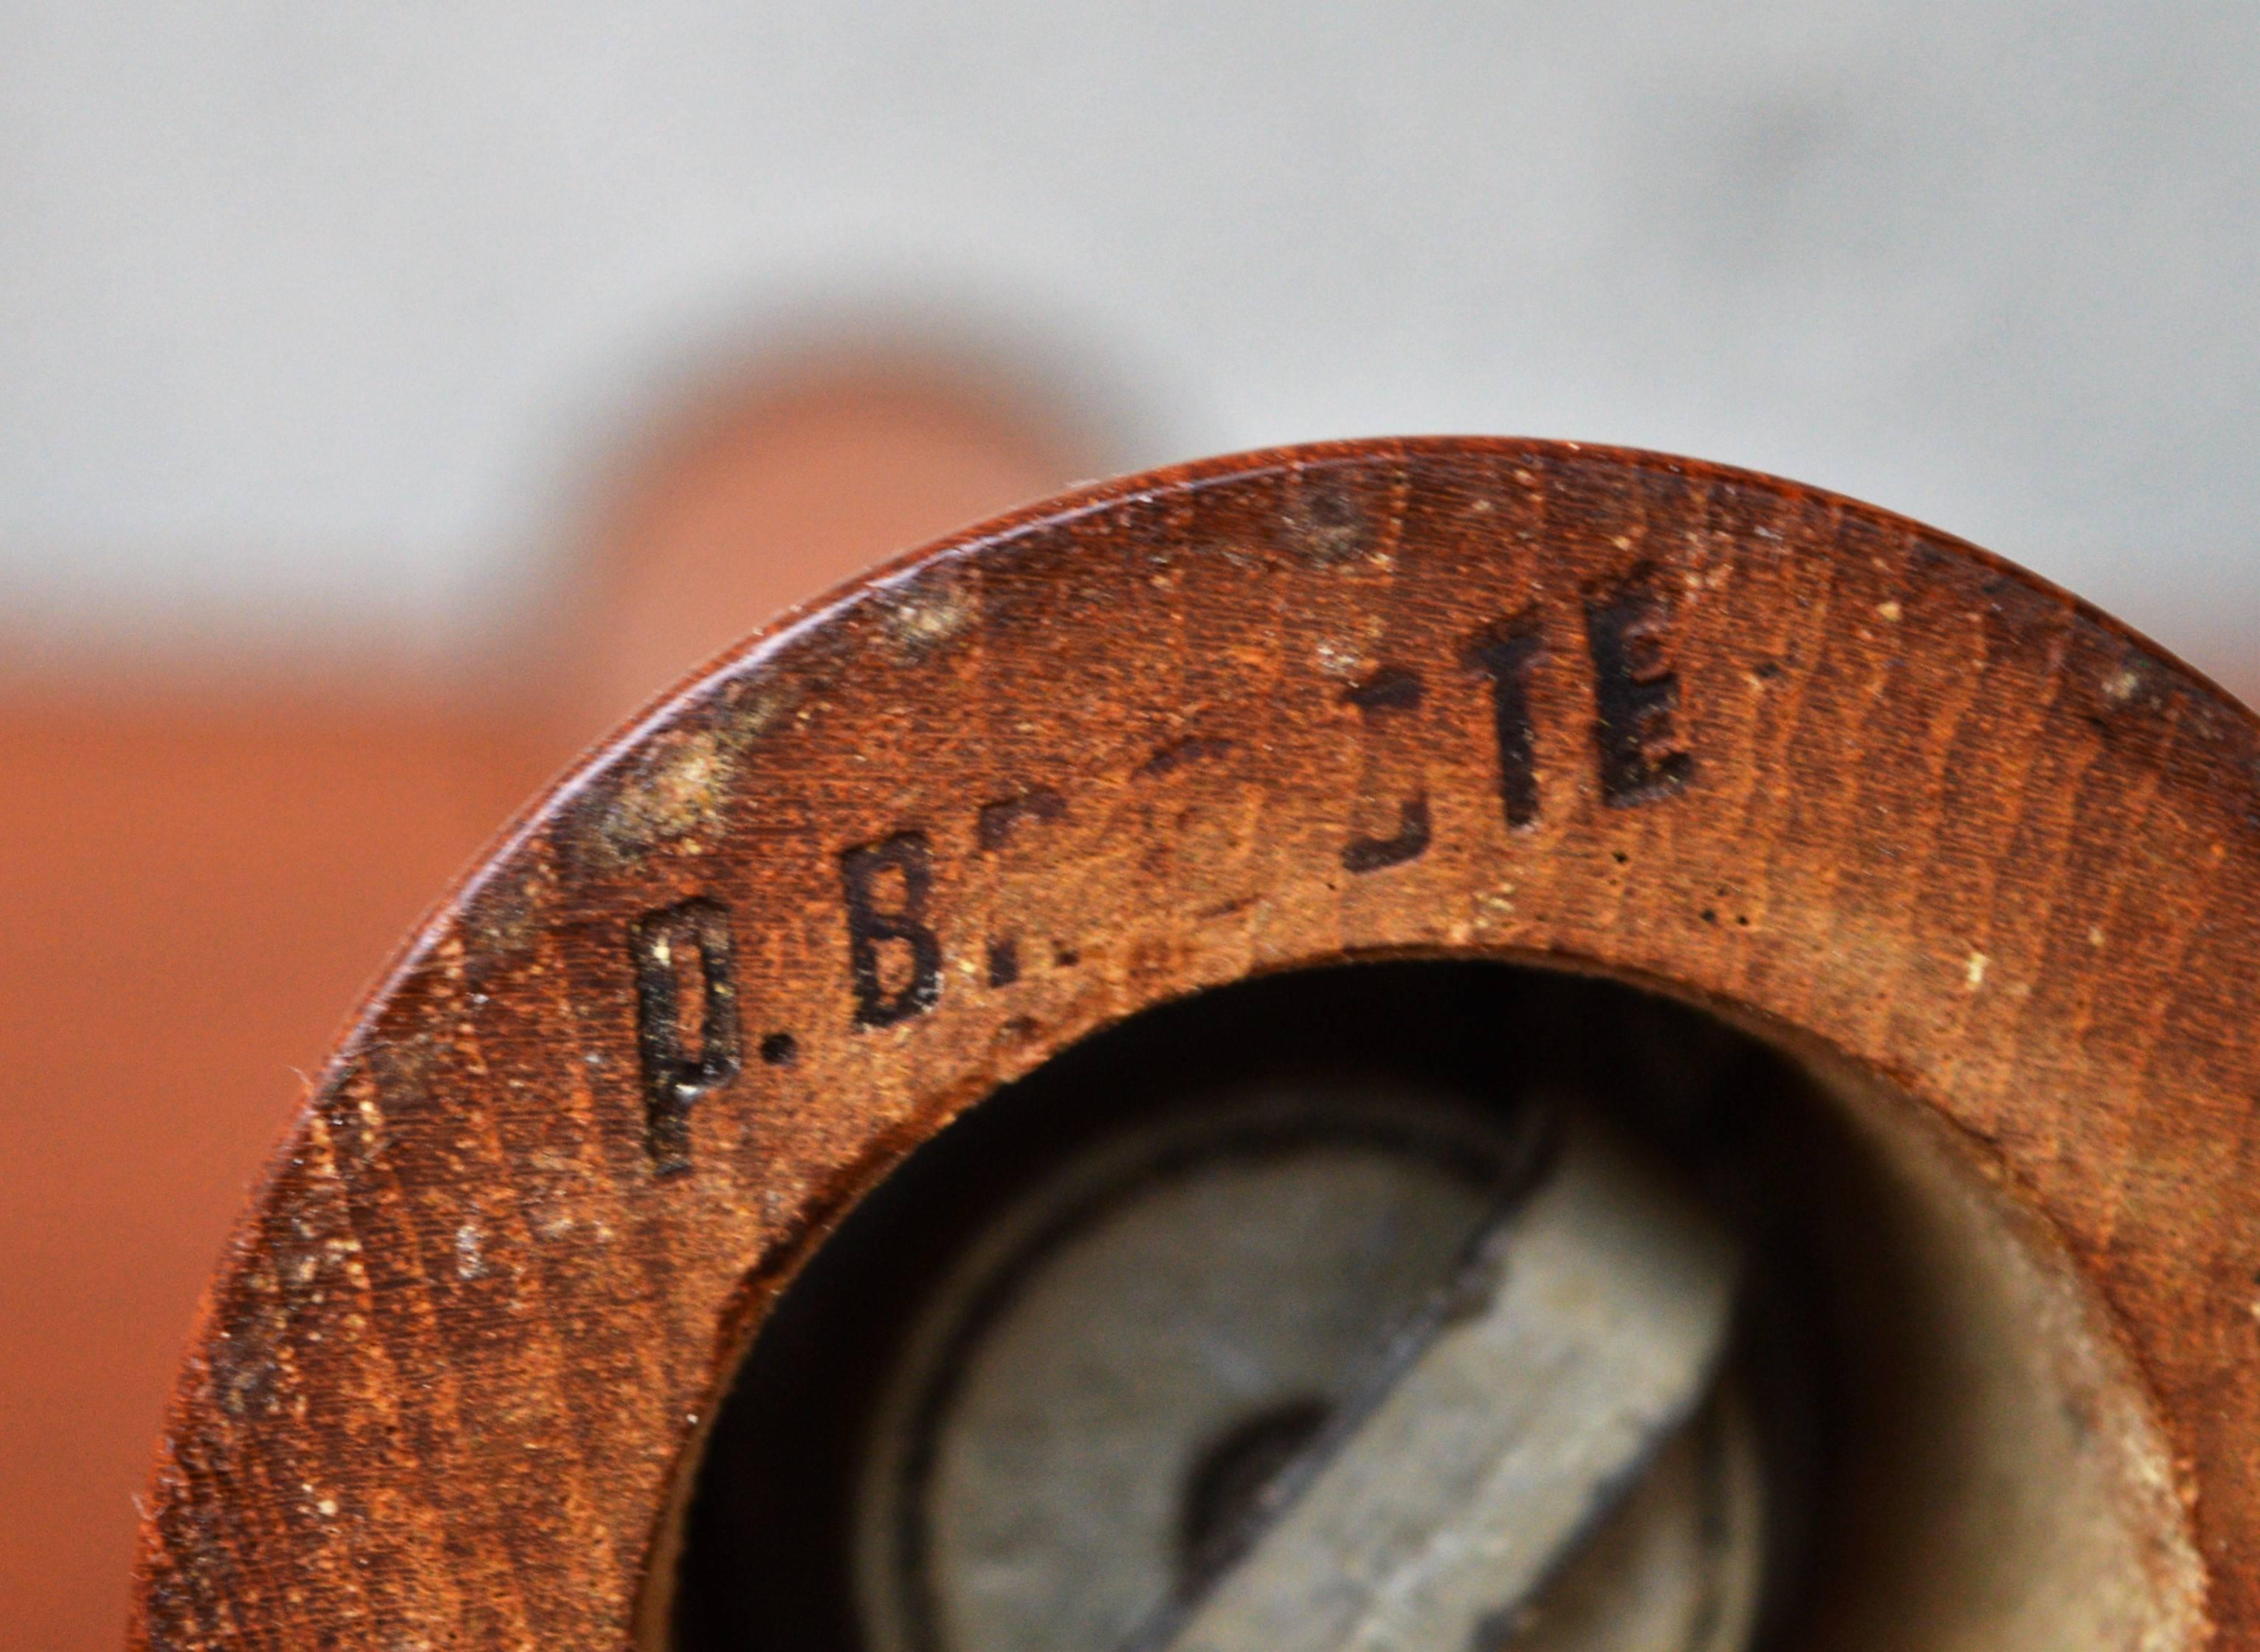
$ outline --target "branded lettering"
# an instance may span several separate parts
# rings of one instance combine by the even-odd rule
[[[690,1114],[693,1104],[733,1080],[741,1066],[740,1020],[733,966],[728,911],[718,901],[699,897],[647,914],[631,926],[629,934],[638,1014],[638,1046],[646,1106],[646,1143],[658,1176],[686,1174],[692,1167]]]

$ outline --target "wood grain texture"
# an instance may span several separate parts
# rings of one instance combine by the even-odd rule
[[[1988,1169],[2056,1228],[2122,1334],[2173,1439],[2221,1647],[2260,1648],[2260,1203],[2251,1193],[2260,1069],[2247,987],[2260,962],[2260,735],[2249,713],[2119,625],[1982,553],[1888,513],[1778,481],[1649,454],[1470,439],[1321,447],[1219,460],[1074,494],[938,545],[729,654],[597,754],[518,826],[411,944],[312,1092],[212,1288],[154,1480],[132,1636],[136,1647],[627,1647],[663,1512],[736,1350],[794,1260],[901,1151],[1070,1040],[1158,1001],[1256,972],[1370,955],[1487,955],[1553,962],[1666,987],[1881,1075],[1949,1123]]]

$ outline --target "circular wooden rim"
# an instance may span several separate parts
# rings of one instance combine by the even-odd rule
[[[163,1648],[333,1644],[629,1646],[656,1531],[740,1340],[793,1262],[887,1165],[964,1105],[1090,1031],[1162,1000],[1259,972],[1385,954],[1530,958],[1654,983],[1827,1047],[1936,1113],[2066,1244],[2157,1401],[2202,1555],[2219,1645],[2260,1648],[2260,1511],[2253,1026],[2260,732],[2242,707],[2119,624],[1984,553],[1889,513],[1774,479],[1649,454],[1527,441],[1445,439],[1320,446],[1222,459],[1089,489],[954,537],[782,623],[666,697],[524,816],[402,955],[315,1087],[213,1284],[173,1405],[145,1527],[134,1643]]]

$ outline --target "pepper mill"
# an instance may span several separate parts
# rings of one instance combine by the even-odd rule
[[[141,1648],[587,1648],[590,1652],[1282,1652],[2260,1649],[2260,731],[2249,711],[2113,619],[1984,552],[1879,509],[1712,464],[1569,444],[1458,438],[1322,445],[1224,458],[1086,488],[955,535],[781,620],[668,694],[525,812],[407,944],[315,1083],[213,1282],[172,1404],[144,1525],[132,1644]]]

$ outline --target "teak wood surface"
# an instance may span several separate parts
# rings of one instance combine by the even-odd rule
[[[1770,478],[1656,455],[1504,440],[1334,445],[1228,458],[1094,487],[954,537],[781,624],[664,699],[528,812],[408,947],[314,1088],[210,1292],[154,1477],[134,1613],[136,1647],[627,1647],[669,1504],[741,1342],[797,1259],[890,1162],[959,1110],[1074,1040],[1151,1004],[1260,972],[1361,957],[1478,955],[1553,962],[1657,985],[1827,1049],[1913,1097],[2059,1236],[2116,1327],[2171,1435],[2219,1646],[2260,1648],[2260,1202],[2252,1196],[2260,1062],[2247,988],[2260,964],[2260,734],[2249,712],[2120,625],[1988,554],[1887,512]]]

